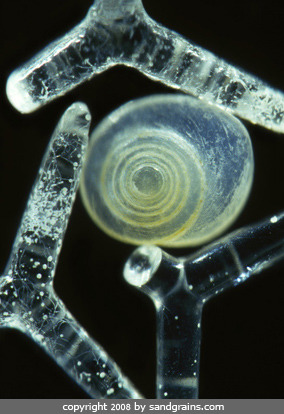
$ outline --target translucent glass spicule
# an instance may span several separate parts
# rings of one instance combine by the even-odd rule
[[[152,79],[191,94],[224,108],[245,119],[278,132],[284,132],[284,96],[282,92],[273,89],[257,78],[227,63],[213,54],[192,43],[178,34],[162,26],[149,17],[145,11],[141,0],[96,0],[84,20],[64,36],[48,46],[31,60],[10,75],[7,85],[7,94],[11,102],[20,112],[27,113],[33,111],[56,97],[64,94],[92,76],[118,64],[134,67]]]
[[[19,228],[6,269],[0,279],[0,328],[11,327],[19,330],[27,335],[47,352],[68,375],[86,392],[93,398],[139,398],[139,394],[122,374],[115,363],[78,323],[68,311],[55,292],[53,286],[55,271],[65,232],[79,183],[80,174],[86,150],[91,117],[85,103],[74,103],[64,114],[59,122],[48,146]]]
[[[137,244],[156,244],[173,247],[198,245],[211,239],[219,234],[232,223],[244,205],[251,187],[254,166],[252,149],[249,135],[241,122],[228,113],[194,98],[183,95],[155,95],[127,103],[106,117],[93,132],[86,161],[83,168],[81,191],[84,204],[96,224],[112,236],[122,241]]]
[[[127,282],[139,289],[153,300],[157,314],[157,381],[156,392],[157,398],[198,398],[201,331],[202,313],[204,305],[208,300],[230,288],[238,285],[267,268],[272,266],[284,257],[283,240],[284,216],[283,212],[259,223],[239,230],[187,257],[176,258],[169,255],[156,246],[142,246],[135,250],[126,263],[124,270],[124,276]]]

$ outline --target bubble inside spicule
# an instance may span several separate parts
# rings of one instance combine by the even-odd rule
[[[219,234],[230,225],[242,209],[250,191],[253,174],[253,155],[249,134],[239,120],[219,109],[208,105],[194,98],[182,95],[156,95],[129,102],[105,118],[92,133],[87,158],[84,166],[81,187],[82,198],[88,212],[97,225],[111,236],[125,242],[135,244],[156,244],[173,247],[192,246],[206,242]]]

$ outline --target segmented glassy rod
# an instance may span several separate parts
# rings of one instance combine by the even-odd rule
[[[284,132],[284,94],[270,87],[257,78],[229,64],[207,51],[193,44],[188,40],[152,20],[146,13],[140,0],[96,0],[83,21],[63,37],[48,46],[31,60],[13,72],[7,81],[7,95],[12,104],[21,112],[28,113],[33,111],[57,97],[64,94],[84,81],[114,65],[121,64],[135,68],[151,78],[172,87],[194,95],[228,110],[240,117],[278,132]]]
[[[93,398],[139,398],[139,394],[104,351],[87,333],[78,323],[68,311],[53,289],[53,281],[58,258],[80,178],[80,174],[86,149],[91,116],[85,104],[76,103],[69,107],[60,120],[48,146],[19,228],[6,269],[0,279],[0,327],[13,327],[23,332],[44,349],[73,380]]]
[[[157,313],[157,398],[198,398],[198,383],[200,356],[201,322],[203,305],[207,300],[228,288],[238,285],[252,276],[273,265],[284,258],[284,212],[256,225],[241,229],[210,245],[191,256],[184,258],[176,258],[167,254],[159,248],[154,246],[142,246],[135,250],[126,263],[124,270],[124,277],[132,285],[138,288],[152,299],[155,305]]]

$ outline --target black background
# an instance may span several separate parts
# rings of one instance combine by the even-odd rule
[[[6,80],[10,72],[55,38],[63,34],[83,18],[91,4],[91,0],[57,0],[41,1],[14,0],[1,3],[0,111],[1,121],[0,156],[1,219],[1,268],[4,268],[31,187],[50,136],[61,114],[75,100],[87,102],[93,117],[92,128],[109,112],[131,99],[155,93],[175,92],[145,77],[134,70],[123,67],[117,67],[102,74],[31,115],[22,115],[12,108],[5,95]],[[111,239],[95,227],[86,213],[79,197],[77,197],[64,242],[55,280],[55,289],[76,318],[116,361],[146,397],[155,398],[155,312],[150,301],[126,284],[122,277],[123,264],[134,248]],[[284,263],[211,301],[205,308],[203,318],[200,383],[200,398],[282,398],[284,382],[283,340],[284,316],[283,311]],[[231,62],[257,75],[277,88],[283,89],[283,3],[272,1],[266,3],[255,0],[221,1],[204,0],[197,3],[184,0],[145,0],[144,5],[150,16]],[[0,331],[0,398],[81,398],[88,397],[57,366],[44,352],[19,333],[6,329]],[[252,138],[255,155],[255,177],[251,196],[243,212],[232,228],[238,228],[280,211],[284,207],[283,187],[284,171],[283,166],[284,140],[283,136],[246,123]],[[177,256],[191,253],[190,249],[171,250],[166,250]]]

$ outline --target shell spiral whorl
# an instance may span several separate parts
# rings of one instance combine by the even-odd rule
[[[95,130],[92,135],[88,154],[84,169],[81,190],[84,203],[91,216],[98,225],[110,235],[123,241],[136,244],[157,244],[174,247],[200,244],[218,234],[231,223],[241,209],[248,195],[252,180],[253,166],[253,158],[250,140],[247,132],[239,121],[226,113],[187,96],[179,95],[158,95],[132,101],[110,114]]]

